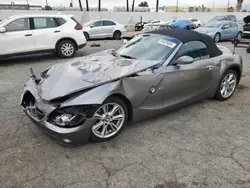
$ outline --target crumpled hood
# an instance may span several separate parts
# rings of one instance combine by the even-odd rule
[[[159,61],[136,60],[130,59],[125,59],[120,57],[116,57],[110,53],[114,50],[107,50],[101,52],[79,58],[76,58],[68,62],[69,63],[58,64],[50,68],[45,77],[39,85],[40,89],[41,97],[45,100],[51,100],[82,90],[87,89],[106,83],[140,72],[149,68],[159,63]]]

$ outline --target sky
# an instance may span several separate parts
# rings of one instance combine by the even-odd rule
[[[229,5],[235,7],[236,5],[236,1],[238,0],[179,0],[179,6],[201,6],[203,5],[207,7],[212,7],[214,1],[214,6],[217,7],[227,7],[228,1],[230,2]],[[40,5],[44,6],[46,1],[46,0],[0,0],[0,3],[7,3],[7,1],[11,2],[15,2],[17,4],[25,4],[28,2],[33,5]],[[126,0],[101,0],[102,2],[102,7],[108,8],[112,8],[114,6],[125,6],[126,4]],[[50,6],[69,6],[70,1],[72,0],[47,0]],[[178,0],[159,0],[160,7],[161,6],[176,6],[176,1]],[[89,0],[89,7],[93,7],[98,5],[98,0]],[[150,7],[155,7],[156,5],[156,0],[147,0],[148,3]],[[73,0],[73,4],[74,6],[78,6],[78,0]],[[138,6],[138,4],[143,0],[135,0],[135,5]],[[85,7],[85,0],[81,0],[84,7]],[[245,3],[250,3],[250,0],[244,0]],[[129,0],[130,5],[132,4],[132,0]]]

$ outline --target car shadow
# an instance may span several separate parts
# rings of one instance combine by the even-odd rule
[[[37,54],[27,55],[17,56],[9,57],[0,59],[0,67],[7,66],[9,66],[21,63],[27,64],[34,63],[39,63],[47,61],[54,61],[61,60],[63,59],[58,58],[54,53],[41,53]],[[74,57],[73,58],[74,58],[83,56],[85,55],[84,51],[78,51]],[[72,58],[68,58],[69,61]],[[67,59],[64,59],[65,60],[67,60]]]

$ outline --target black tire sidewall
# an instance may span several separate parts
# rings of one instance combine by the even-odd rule
[[[226,75],[230,74],[228,73],[232,73],[236,76],[236,80],[238,83],[239,76],[236,71],[235,71],[231,69],[230,69],[226,71],[225,72],[221,78],[217,89],[216,91],[215,98],[220,101],[224,101],[227,100],[232,97],[236,89],[235,87],[235,89],[231,95],[227,98],[225,98],[221,95],[221,91],[220,90],[222,82]]]
[[[76,50],[77,50],[75,45],[72,41],[68,40],[63,40],[62,42],[61,40],[57,46],[57,50],[56,48],[58,56],[62,58],[70,58],[74,56],[76,52]],[[69,43],[73,46],[74,50],[73,54],[70,56],[66,56],[62,53],[61,49],[64,43],[65,44],[66,43]]]
[[[116,30],[113,35],[113,38],[117,40],[121,39],[121,32]]]
[[[123,124],[119,131],[114,135],[112,137],[106,138],[100,138],[93,134],[92,129],[91,130],[91,138],[90,136],[91,141],[98,142],[104,142],[112,139],[116,137],[121,133],[128,121],[128,117],[129,113],[128,112],[128,108],[124,101],[124,100],[120,99],[122,98],[116,97],[111,97],[107,99],[103,102],[102,106],[103,105],[109,103],[115,103],[119,105],[123,108],[125,115],[125,119]]]

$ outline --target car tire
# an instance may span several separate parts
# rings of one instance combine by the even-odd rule
[[[86,32],[84,32],[84,35],[87,42],[90,38],[89,34]]]
[[[242,32],[239,32],[236,37],[236,39],[240,41],[242,37]]]
[[[69,40],[63,40],[59,42],[57,46],[57,49],[56,50],[59,57],[64,58],[70,58],[74,56],[77,50],[76,45],[74,44],[75,43]]]
[[[121,39],[121,35],[122,35],[120,31],[115,31],[113,35],[113,38],[117,40],[120,40]]]
[[[110,97],[104,101],[101,107],[97,109],[93,116],[95,118],[96,116],[97,120],[91,129],[91,135],[90,139],[95,142],[102,142],[110,140],[114,138],[119,135],[126,124],[128,120],[128,108],[124,101],[121,98],[117,97]],[[111,113],[115,106],[116,106],[117,109],[114,114]],[[113,120],[113,118],[117,117],[120,116],[119,120]],[[106,108],[106,112],[105,114],[103,108]],[[105,132],[104,130],[105,127]]]
[[[214,37],[214,42],[216,43],[220,41],[221,39],[221,34],[220,33],[216,33]]]
[[[232,96],[235,91],[236,87],[238,83],[239,76],[236,71],[230,69],[225,72],[220,80],[219,85],[216,92],[215,96],[215,100],[216,99],[220,101],[224,101],[227,100]],[[231,80],[229,80],[230,78],[231,76]]]

